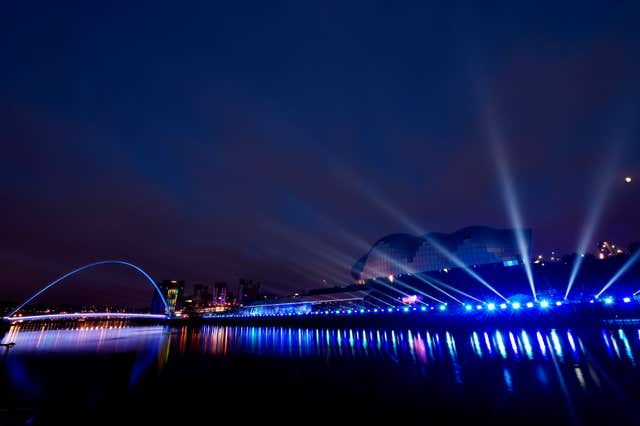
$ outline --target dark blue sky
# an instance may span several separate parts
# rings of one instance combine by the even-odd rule
[[[18,298],[72,267],[100,258],[126,258],[138,263],[157,279],[173,277],[209,282],[246,277],[261,280],[267,288],[284,292],[349,279],[349,267],[378,238],[391,232],[410,231],[409,220],[425,230],[449,232],[468,225],[510,226],[500,194],[487,129],[491,116],[504,136],[526,225],[532,227],[535,252],[572,251],[608,156],[618,156],[596,239],[608,237],[625,245],[640,238],[638,185],[623,185],[624,175],[640,176],[638,131],[640,56],[639,5],[632,1],[558,3],[554,2],[413,2],[153,2],[141,3],[67,4],[12,2],[4,6],[0,21],[0,172],[3,236],[0,240],[0,299]],[[123,279],[102,269],[86,278],[103,284],[105,300],[118,299],[121,291],[130,291],[135,301],[147,301],[147,291],[108,285]]]

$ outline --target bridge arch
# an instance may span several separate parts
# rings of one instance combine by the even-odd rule
[[[49,283],[24,301],[19,306],[6,316],[6,318],[11,318],[21,309],[49,289],[65,279],[82,271],[96,266],[108,264],[117,264],[126,266],[138,272],[146,278],[146,279],[153,287],[159,295],[164,305],[166,312],[170,313],[169,306],[162,292],[150,275],[141,268],[133,263],[122,260],[102,260],[87,264],[71,271],[57,278],[53,281]]]

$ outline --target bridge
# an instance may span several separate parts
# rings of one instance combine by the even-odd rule
[[[84,265],[69,272],[57,278],[49,283],[25,300],[6,316],[2,319],[11,323],[27,321],[41,321],[54,320],[77,319],[154,319],[160,320],[168,318],[170,313],[169,305],[161,291],[155,282],[148,273],[138,266],[130,262],[123,260],[101,260]],[[29,315],[25,316],[17,315],[20,310],[54,286],[68,278],[82,271],[102,265],[115,265],[125,266],[141,274],[153,287],[160,297],[165,309],[165,314],[135,313],[103,312],[87,312]]]
[[[89,312],[87,313],[80,312],[76,313],[45,314],[24,316],[4,317],[4,319],[13,323],[25,321],[41,321],[75,319],[119,319],[154,319],[163,320],[167,318],[167,315],[161,314],[129,313],[124,313],[108,312],[104,313],[100,312]]]

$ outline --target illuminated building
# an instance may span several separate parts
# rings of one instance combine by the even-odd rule
[[[184,293],[184,280],[165,280],[158,284],[158,286],[165,298],[169,307],[169,313],[172,314],[182,309]],[[157,313],[165,313],[165,309],[161,299],[156,292],[154,295],[152,302],[152,312]]]
[[[327,311],[344,310],[346,313],[350,308],[353,312],[354,307],[366,306],[366,299],[371,291],[350,288],[338,288],[331,290],[325,291],[319,294],[300,295],[296,297],[286,298],[269,301],[257,301],[247,304],[240,310],[243,314],[255,316],[266,315],[292,315],[309,313],[313,311]]]
[[[214,285],[214,305],[223,305],[227,303],[229,298],[228,295],[228,284],[225,282],[216,282]]]
[[[448,270],[458,267],[443,251],[442,247],[470,268],[477,265],[500,264],[507,266],[515,266],[522,262],[513,230],[484,227],[467,227],[450,234],[432,233],[422,236],[417,236],[406,234],[393,234],[385,237],[376,242],[366,255],[359,259],[352,269],[352,275],[356,282],[373,279],[384,278],[392,281],[394,276],[424,272]],[[524,230],[528,248],[531,246],[531,230]]]

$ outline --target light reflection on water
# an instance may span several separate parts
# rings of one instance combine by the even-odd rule
[[[585,391],[592,386],[599,387],[602,381],[601,366],[589,362],[594,355],[633,370],[637,367],[636,355],[640,349],[640,330],[621,329],[603,329],[590,332],[566,330],[502,330],[448,331],[408,329],[394,330],[350,328],[328,329],[280,327],[213,326],[169,328],[161,326],[131,327],[118,323],[80,325],[70,329],[53,328],[49,326],[13,326],[1,343],[15,342],[15,346],[5,354],[5,358],[17,360],[24,354],[73,353],[105,353],[134,352],[147,354],[145,364],[135,368],[160,368],[174,355],[196,353],[227,357],[241,355],[298,359],[318,358],[325,362],[344,362],[349,360],[366,359],[382,363],[387,361],[403,365],[408,368],[419,367],[420,374],[428,374],[428,367],[440,366],[439,371],[449,371],[451,379],[456,383],[464,383],[466,375],[475,374],[486,365],[499,365],[500,382],[504,383],[504,391],[511,393],[519,387],[514,369],[521,365],[529,363],[530,376],[542,387],[548,386],[554,376],[561,387],[566,388],[565,381],[570,380],[580,389]]]
[[[71,328],[56,328],[49,325],[33,326],[12,326],[2,340],[2,343],[15,343],[14,347],[10,349],[11,354],[28,353],[69,352],[101,352],[105,353],[120,352],[136,352],[146,350],[150,347],[155,347],[168,337],[168,328],[160,326],[128,327],[124,322],[112,322],[110,323],[93,323]]]
[[[560,363],[581,361],[585,348],[575,342],[580,341],[571,330],[508,330],[474,331],[467,333],[409,330],[372,330],[347,328],[341,329],[311,329],[280,327],[228,327],[206,326],[198,329],[184,327],[171,336],[178,344],[178,352],[200,352],[218,355],[241,354],[293,357],[383,357],[402,360],[414,363],[423,363],[441,361],[456,361],[458,356],[466,358],[471,355],[479,359],[528,360],[546,360],[553,354]],[[621,329],[601,331],[601,346],[590,349],[597,352],[604,351],[610,358],[636,365],[636,353],[640,348],[640,335]],[[637,336],[635,340],[627,338],[629,334]]]
[[[2,343],[16,343],[10,353],[83,352],[132,352],[144,350],[168,339],[171,343],[172,350],[181,353],[195,352],[219,355],[244,354],[297,358],[310,357],[334,358],[339,357],[357,358],[378,357],[395,359],[412,363],[446,362],[458,362],[471,356],[478,359],[511,361],[546,360],[552,354],[560,363],[581,361],[586,350],[579,336],[570,330],[489,330],[465,332],[436,331],[408,329],[403,330],[359,329],[352,328],[326,329],[281,327],[213,326],[170,328],[162,326],[129,327],[122,323],[108,323],[69,328],[13,326],[3,338]],[[640,331],[620,329],[600,329],[600,345],[588,350],[606,353],[609,358],[636,366],[636,353],[640,348]]]

